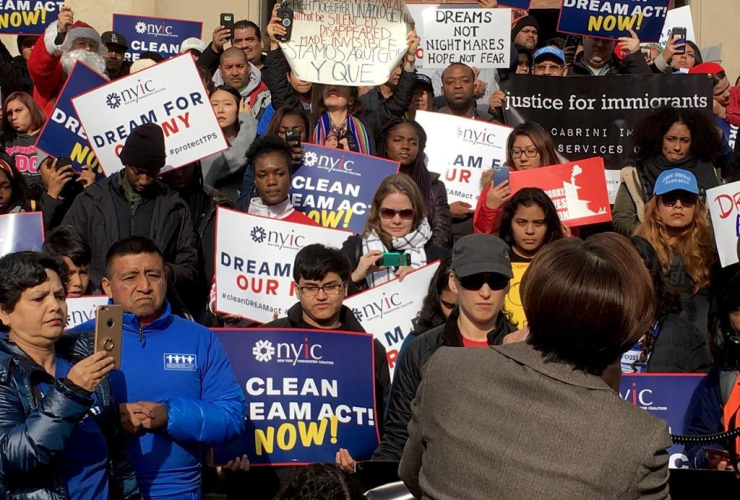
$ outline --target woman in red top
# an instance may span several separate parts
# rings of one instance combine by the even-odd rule
[[[507,140],[507,153],[506,164],[510,170],[524,170],[553,165],[559,163],[552,138],[548,132],[540,125],[534,122],[524,122],[514,128]],[[481,182],[483,189],[478,199],[474,217],[474,227],[475,233],[489,233],[496,234],[499,228],[504,205],[511,199],[511,191],[508,181],[504,181],[497,186],[493,186],[493,170],[483,174]]]

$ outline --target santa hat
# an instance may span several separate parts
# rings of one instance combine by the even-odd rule
[[[58,34],[58,21],[55,21],[48,26],[44,35],[44,40],[48,53],[53,56],[59,56],[64,52],[68,52],[71,48],[74,40],[81,38],[87,38],[97,42],[99,47],[98,51],[102,56],[107,52],[107,48],[102,43],[101,36],[96,30],[86,23],[82,21],[76,21],[71,27],[67,33],[63,44],[60,46],[54,43]]]

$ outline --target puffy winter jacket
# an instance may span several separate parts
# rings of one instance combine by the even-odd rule
[[[66,379],[55,380],[13,343],[4,336],[0,341],[0,498],[18,500],[61,500],[68,499],[59,461],[66,446],[75,445],[68,440],[73,431],[93,405],[93,397]],[[98,386],[96,392],[102,411],[93,416],[106,440],[109,453],[108,469],[111,498],[115,500],[134,500],[142,498],[127,452],[117,403],[113,400],[109,378]],[[56,342],[56,354],[75,364],[93,353],[93,334],[79,336],[65,335]],[[38,386],[42,381],[54,385],[42,398]]]

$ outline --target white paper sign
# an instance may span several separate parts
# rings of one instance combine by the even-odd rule
[[[722,267],[726,267],[738,262],[737,247],[740,230],[740,181],[707,190],[706,194],[712,221],[717,249]]]
[[[142,71],[117,80],[76,97],[72,101],[92,146],[107,176],[114,174],[123,167],[118,156],[132,130],[142,124],[151,122],[159,125],[164,130],[167,161],[163,172],[186,165],[221,151],[228,147],[195,64],[188,53],[165,61]]]
[[[427,294],[429,285],[439,265],[439,260],[413,272],[405,277],[402,283],[396,279],[353,296],[345,300],[344,304],[351,309],[366,331],[373,334],[386,348],[388,363],[392,378],[398,357],[399,351],[406,336],[415,331],[415,321],[420,310],[424,299]]]
[[[286,4],[294,10],[293,26],[290,41],[280,44],[295,76],[308,82],[352,86],[374,86],[383,84],[388,80],[391,72],[403,59],[407,51],[406,35],[410,30],[409,26],[413,21],[402,0],[288,0]]]
[[[71,329],[90,320],[95,318],[95,311],[98,306],[107,305],[109,300],[104,294],[99,296],[86,296],[75,298],[67,298],[66,302],[68,310],[67,317],[67,323],[66,328]]]
[[[621,172],[618,170],[605,170],[605,174],[609,199],[609,203],[612,205],[615,203],[617,194],[621,183]]]
[[[686,39],[695,43],[696,41],[690,6],[679,7],[668,11],[661,35],[659,43],[662,47],[665,47],[667,43],[669,34],[674,27],[685,27],[687,31]]]
[[[285,316],[287,311],[297,300],[294,293],[293,266],[296,255],[304,247],[310,244],[319,243],[338,249],[352,233],[344,231],[266,218],[219,207],[217,214],[216,243],[216,308],[219,313],[238,315],[262,323],[271,322],[275,311],[279,317]]]
[[[426,155],[428,159],[427,166],[430,172],[439,173],[446,187],[449,202],[464,201],[475,207],[480,190],[480,179],[483,172],[498,166],[503,166],[506,156],[506,141],[512,129],[506,126],[463,118],[445,114],[420,111],[416,113],[416,120],[425,130],[427,137]]]
[[[422,11],[423,27],[423,38],[420,45],[422,49],[418,55],[422,58],[421,66],[426,69],[440,69],[448,67],[452,63],[460,62],[480,68],[509,68],[510,61],[511,9],[477,9],[458,7],[428,6]]]

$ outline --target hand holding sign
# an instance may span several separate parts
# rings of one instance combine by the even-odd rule
[[[59,13],[58,22],[58,33],[66,33],[71,27],[74,23],[74,13],[70,6],[64,5]]]

